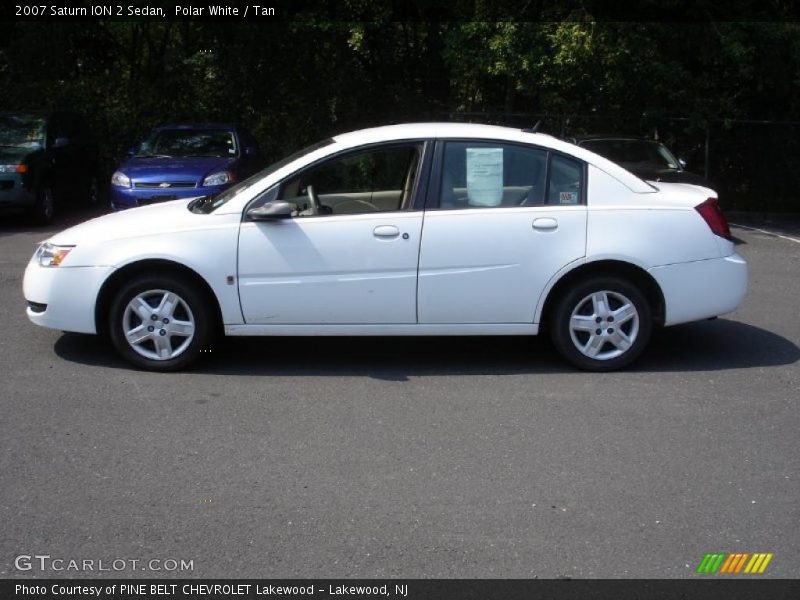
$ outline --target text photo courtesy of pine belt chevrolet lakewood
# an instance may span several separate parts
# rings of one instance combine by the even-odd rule
[[[735,250],[729,230],[710,189],[688,184],[645,181],[596,153],[546,135],[501,127],[466,124],[406,124],[342,134],[304,149],[215,196],[173,201],[100,217],[57,234],[38,247],[25,272],[24,293],[31,322],[59,330],[108,335],[122,356],[140,368],[163,371],[185,368],[220,334],[232,336],[373,335],[533,335],[545,329],[564,358],[582,369],[605,371],[627,366],[643,351],[653,328],[715,317],[735,310],[745,296],[748,266]]]

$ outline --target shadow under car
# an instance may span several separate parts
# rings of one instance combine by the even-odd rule
[[[233,376],[365,376],[383,380],[402,381],[414,376],[461,375],[502,375],[577,372],[561,360],[545,335],[537,336],[477,337],[228,337],[216,343],[192,371]],[[786,338],[759,327],[727,319],[719,319],[671,327],[656,331],[648,347],[629,372],[709,371],[787,365],[800,361],[800,348]],[[129,368],[128,364],[112,350],[109,341],[97,336],[66,333],[56,341],[54,350],[61,359],[80,364],[116,368]]]

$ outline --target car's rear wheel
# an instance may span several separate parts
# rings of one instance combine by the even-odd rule
[[[571,288],[561,296],[551,318],[550,327],[553,344],[567,360],[580,368],[595,371],[611,371],[627,366],[639,356],[648,342],[652,329],[652,311],[643,293],[633,284],[623,279],[612,277],[598,277],[586,280]]]
[[[141,276],[121,289],[112,302],[108,323],[111,340],[117,349],[127,360],[144,369],[156,371],[175,371],[184,368],[194,361],[210,339],[212,331],[208,303],[192,282],[180,276],[171,277]]]

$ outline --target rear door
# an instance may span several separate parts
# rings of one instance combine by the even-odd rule
[[[580,161],[535,146],[505,142],[453,141],[437,142],[434,171],[423,230],[419,264],[418,307],[419,322],[423,324],[532,323],[537,302],[548,282],[563,267],[585,255],[586,237],[585,168]]]

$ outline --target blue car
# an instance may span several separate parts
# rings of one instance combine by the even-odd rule
[[[213,195],[255,172],[261,167],[260,153],[253,137],[248,133],[230,124],[209,123],[163,125],[153,130],[148,139],[129,152],[129,157],[113,174],[111,180],[111,207],[116,210],[185,198]]]

